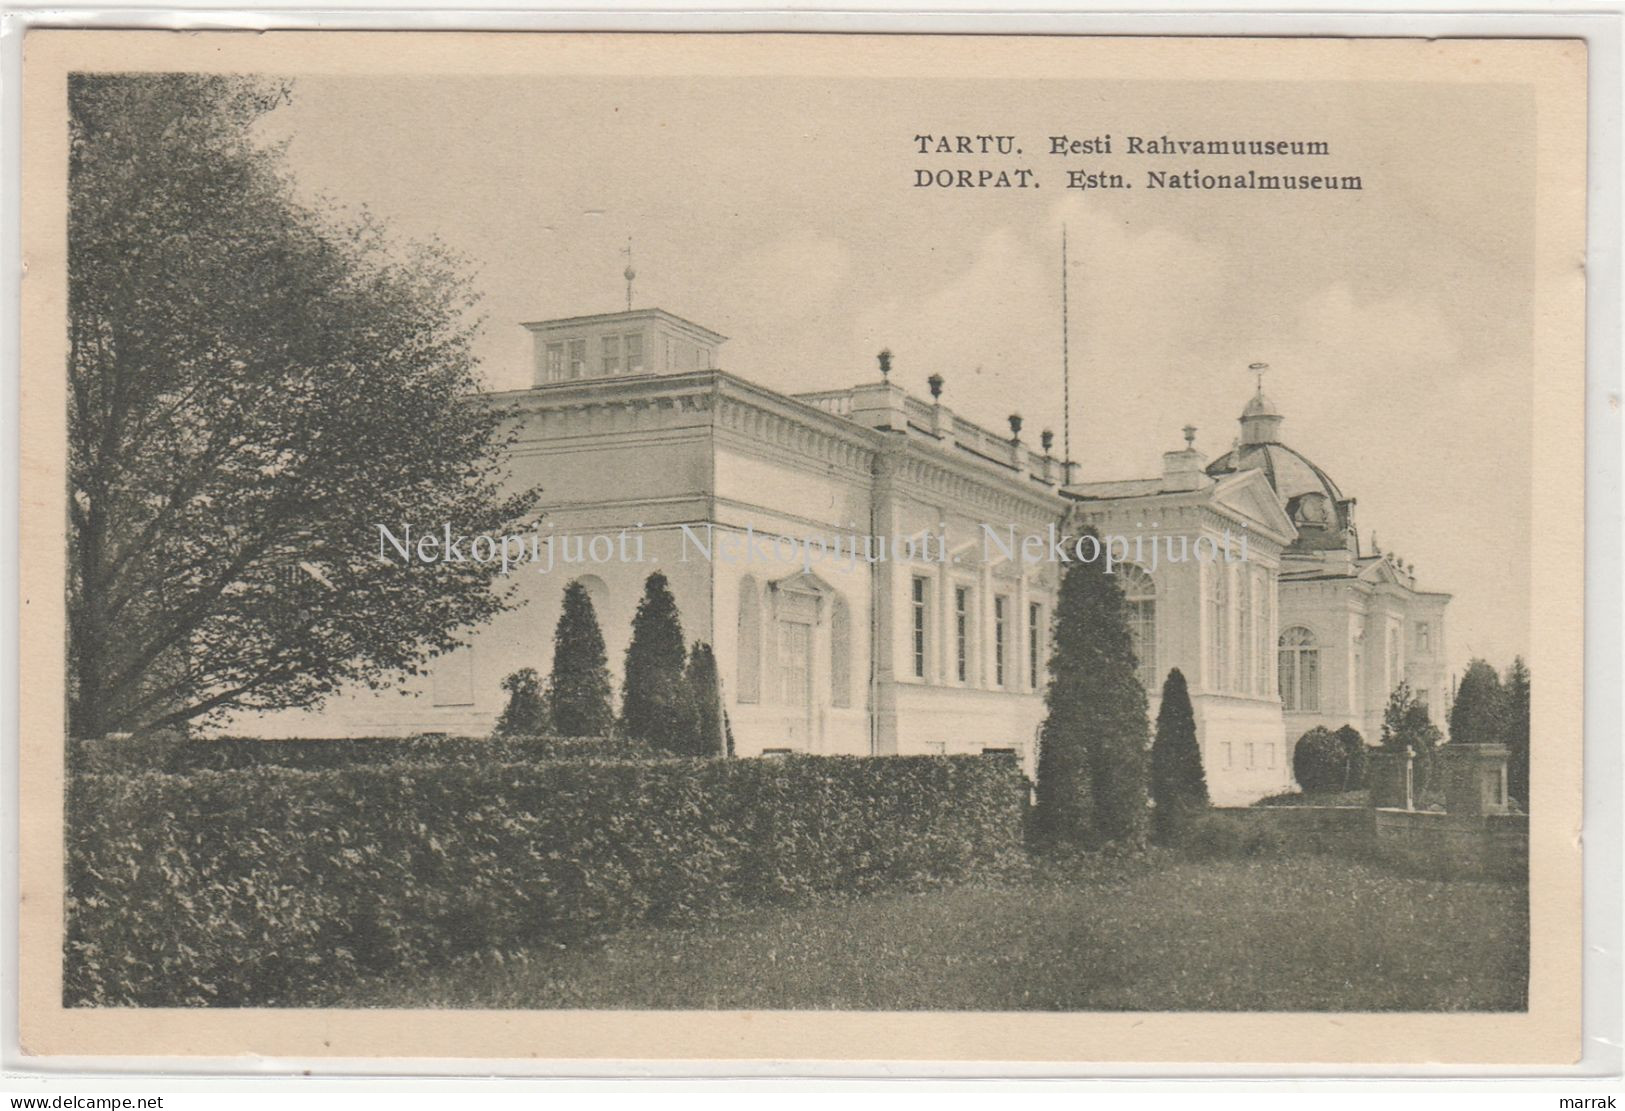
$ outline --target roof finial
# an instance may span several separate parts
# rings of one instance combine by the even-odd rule
[[[1194,441],[1197,430],[1196,425],[1188,424],[1182,429],[1187,447],[1187,451],[1194,449]]]
[[[626,283],[626,303],[627,311],[631,311],[633,303],[633,285],[636,273],[633,263],[633,242],[631,237],[629,236],[623,252],[627,257],[627,265],[624,271],[624,276]]]
[[[1255,362],[1249,365],[1249,370],[1255,374],[1257,393],[1262,394],[1262,380],[1264,372],[1269,369],[1269,364],[1262,362]]]

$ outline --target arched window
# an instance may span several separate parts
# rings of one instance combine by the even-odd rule
[[[1269,670],[1270,657],[1269,646],[1273,638],[1271,630],[1272,586],[1268,571],[1260,570],[1255,579],[1255,627],[1253,650],[1255,657],[1254,693],[1266,697],[1271,689]]]
[[[832,600],[830,634],[831,660],[830,672],[831,690],[831,702],[834,707],[845,708],[851,706],[851,643],[849,606],[843,596],[836,595]]]
[[[1281,699],[1285,711],[1319,711],[1320,689],[1318,645],[1314,634],[1308,629],[1295,626],[1283,631],[1278,642],[1278,667]]]
[[[1159,693],[1156,639],[1156,590],[1154,581],[1149,574],[1137,565],[1127,565],[1122,570],[1122,589],[1124,595],[1127,621],[1137,662],[1137,676],[1147,693],[1154,697]]]
[[[738,685],[738,702],[743,703],[757,703],[760,699],[761,649],[762,622],[760,592],[753,576],[746,575],[740,581],[739,594],[737,651]]]

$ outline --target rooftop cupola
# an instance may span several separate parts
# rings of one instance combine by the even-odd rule
[[[1273,402],[1262,391],[1262,375],[1268,364],[1256,363],[1249,368],[1259,377],[1256,392],[1247,404],[1240,419],[1241,427],[1241,444],[1246,445],[1281,443],[1280,428],[1284,418]]]

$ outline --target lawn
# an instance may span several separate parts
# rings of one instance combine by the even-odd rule
[[[399,975],[351,986],[332,1006],[647,1009],[1410,1011],[1521,1010],[1525,1005],[1528,933],[1527,904],[1521,884],[1403,877],[1374,864],[1303,853],[1198,863],[1174,858],[1087,862],[1070,871],[1048,869],[1028,881],[762,909],[690,927],[640,927],[586,945],[464,960],[429,974]]]

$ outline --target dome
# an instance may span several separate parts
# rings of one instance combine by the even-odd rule
[[[1330,476],[1301,453],[1279,441],[1279,430],[1284,417],[1260,389],[1248,403],[1241,418],[1242,434],[1235,447],[1206,466],[1207,475],[1214,477],[1251,470],[1263,472],[1299,534],[1291,548],[1302,551],[1341,548],[1353,543],[1352,499],[1347,499]]]

